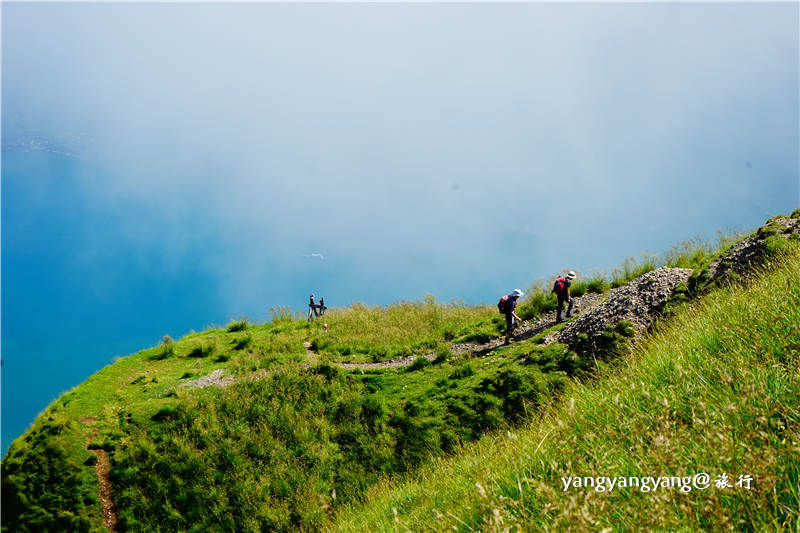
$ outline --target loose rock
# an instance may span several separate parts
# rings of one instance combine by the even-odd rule
[[[186,382],[180,385],[182,387],[187,386],[189,387],[202,388],[210,386],[218,386],[223,387],[233,383],[235,378],[227,377],[223,377],[224,371],[223,369],[217,369],[208,375],[191,381]]]
[[[761,227],[750,237],[741,241],[732,247],[718,259],[709,265],[707,276],[708,281],[720,282],[730,278],[732,274],[741,275],[749,271],[760,263],[767,251],[767,240],[773,236],[788,239],[800,239],[800,210],[796,210],[790,217],[782,215],[774,217]]]
[[[678,285],[687,281],[692,273],[691,269],[672,268],[662,267],[645,274],[627,284],[610,291],[605,300],[593,307],[570,323],[560,331],[548,337],[546,343],[560,342],[566,344],[579,353],[586,351],[593,346],[609,325],[614,326],[622,321],[630,322],[637,333],[641,333],[651,326]]]

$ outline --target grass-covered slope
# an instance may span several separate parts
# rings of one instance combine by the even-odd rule
[[[603,370],[597,381],[572,384],[565,392],[564,401],[524,428],[508,433],[499,433],[467,446],[454,457],[435,460],[405,480],[384,482],[366,492],[364,504],[341,509],[331,531],[507,530],[592,531],[626,530],[691,531],[697,530],[796,531],[800,528],[800,248],[796,244],[772,271],[757,275],[751,285],[719,289],[677,315],[623,362]],[[672,476],[688,477],[703,473],[711,475],[711,488],[684,492],[677,487],[645,492],[634,487],[602,491],[573,487],[565,492],[563,479],[572,476],[613,477]],[[737,486],[740,474],[753,476],[751,490]],[[734,487],[716,488],[715,481],[724,472]]]
[[[49,406],[10,448],[2,463],[2,531],[101,531],[116,524],[116,531],[314,531],[331,526],[332,516],[356,527],[363,518],[348,518],[348,513],[367,497],[393,498],[392,494],[369,488],[388,478],[405,479],[431,458],[460,454],[469,442],[518,428],[574,388],[572,377],[591,375],[607,359],[602,354],[579,356],[561,344],[543,344],[549,329],[508,347],[473,348],[500,336],[505,324],[494,306],[444,305],[428,297],[424,301],[399,303],[383,308],[360,305],[332,310],[314,324],[279,311],[270,323],[257,325],[240,322],[165,342],[110,364]],[[691,267],[703,271],[732,241],[721,239],[718,248],[707,242],[689,242],[661,258],[630,262],[609,277],[599,276],[573,285],[573,295],[605,291],[661,265]],[[531,285],[518,313],[533,320],[556,306],[547,282]],[[457,484],[435,498],[472,507],[462,519],[481,528],[485,509],[457,496]],[[606,354],[610,360],[627,350],[626,328],[616,328]],[[690,291],[683,291],[671,301],[667,311],[679,315],[691,313]],[[366,367],[407,355],[427,355],[406,368],[388,364],[378,370]],[[217,376],[216,385],[201,389],[182,385],[210,375]],[[528,500],[520,500],[506,520],[526,519]],[[363,511],[369,519],[385,519],[386,506]],[[436,529],[448,522],[408,522]],[[423,511],[429,519],[445,509]],[[502,472],[501,463],[485,467]],[[102,467],[107,453],[111,471]],[[505,441],[494,436],[486,443]],[[377,522],[366,529],[385,527]],[[458,475],[446,482],[459,483]]]
[[[496,311],[487,306],[442,305],[429,299],[423,302],[397,304],[384,309],[360,306],[328,313],[329,333],[325,335],[319,322],[312,324],[283,315],[262,326],[236,322],[225,328],[198,333],[142,351],[108,366],[52,404],[12,446],[3,461],[3,529],[9,531],[101,531],[104,525],[98,493],[95,458],[87,444],[96,431],[90,448],[103,448],[111,457],[111,482],[121,531],[318,529],[334,505],[356,498],[382,474],[405,472],[434,453],[445,452],[490,430],[519,420],[523,402],[540,401],[564,384],[564,377],[512,359],[477,365],[465,360],[449,362],[448,347],[458,336],[480,326],[496,337],[503,328]],[[440,353],[432,364],[423,358],[413,366],[370,373],[340,371],[335,363],[378,359],[407,353]],[[238,381],[227,387],[191,388],[180,385],[219,370]],[[317,352],[309,355],[304,344],[317,346]]]

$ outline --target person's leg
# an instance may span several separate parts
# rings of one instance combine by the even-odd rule
[[[564,305],[564,300],[562,296],[558,294],[557,299],[558,299],[557,310],[557,322],[563,321],[562,320],[562,313]]]
[[[506,338],[505,340],[507,344],[510,340],[513,328],[513,318],[511,314],[507,313],[505,315],[507,327],[506,330]]]
[[[571,317],[574,305],[574,298],[570,298],[568,308],[567,307],[566,317]]]

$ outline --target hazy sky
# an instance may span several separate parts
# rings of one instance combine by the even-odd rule
[[[499,295],[565,268],[607,270],[638,251],[660,252],[684,238],[725,228],[751,229],[770,215],[789,212],[800,204],[798,173],[798,4],[448,4],[367,5],[2,3],[3,264],[3,450],[59,392],[77,384],[116,356],[155,344],[165,332],[175,336],[244,314],[263,321],[271,305],[303,308],[310,290],[324,295],[329,306],[359,301],[380,304],[432,294],[445,301],[494,302]]]

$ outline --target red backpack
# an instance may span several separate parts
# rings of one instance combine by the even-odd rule
[[[564,277],[558,277],[555,282],[553,288],[552,292],[559,294],[563,292],[565,288],[566,281]]]
[[[497,305],[498,306],[498,310],[501,314],[505,314],[506,312],[507,305],[509,301],[509,297],[510,296],[506,295],[502,297],[501,297]]]

